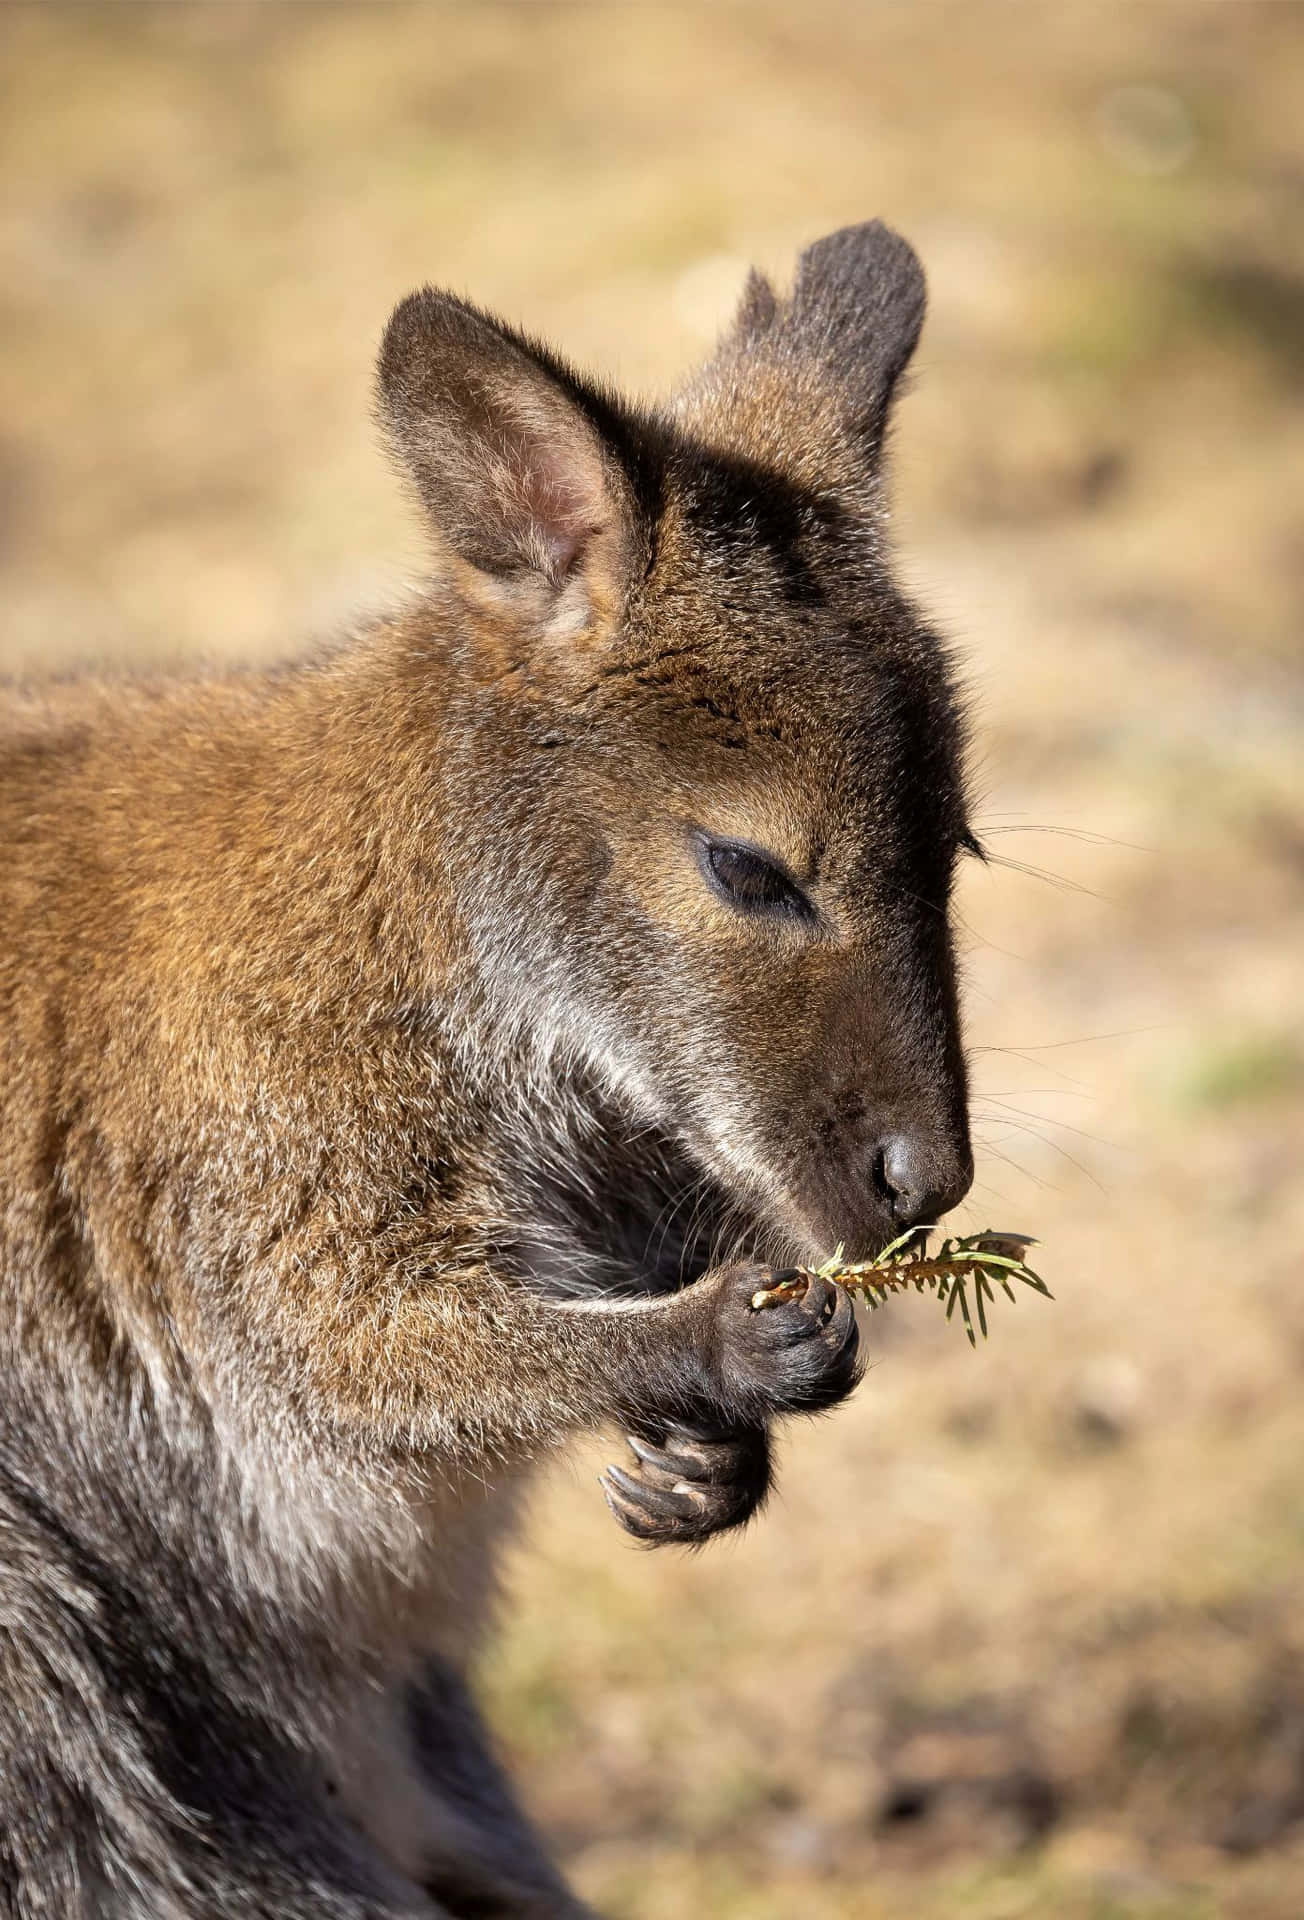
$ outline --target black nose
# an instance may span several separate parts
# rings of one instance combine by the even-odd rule
[[[935,1223],[963,1199],[972,1181],[972,1163],[968,1154],[926,1136],[897,1133],[883,1140],[878,1165],[894,1218],[902,1228]]]

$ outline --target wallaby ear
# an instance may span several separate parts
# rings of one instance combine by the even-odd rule
[[[388,322],[378,362],[378,412],[440,536],[455,556],[501,584],[523,586],[555,595],[581,571],[618,569],[633,532],[632,493],[615,448],[601,430],[607,404],[550,355],[501,323],[449,294],[426,288],[404,299]]]
[[[856,406],[859,429],[879,447],[896,386],[917,346],[926,308],[926,286],[922,266],[910,244],[877,219],[830,235],[815,243],[801,255],[785,321],[794,343],[821,363]]]
[[[791,293],[781,300],[760,274],[750,274],[736,318],[702,384],[703,395],[714,394],[716,419],[737,413],[745,431],[753,429],[755,410],[733,405],[752,377],[762,387],[767,408],[784,410],[784,393],[788,394],[786,429],[790,435],[813,426],[812,398],[829,399],[860,457],[878,460],[896,386],[917,345],[927,301],[921,262],[907,242],[880,221],[872,221],[822,237],[801,255]]]

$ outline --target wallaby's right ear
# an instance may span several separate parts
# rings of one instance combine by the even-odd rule
[[[591,599],[619,591],[636,562],[640,531],[631,479],[611,429],[619,423],[613,407],[552,356],[501,323],[449,294],[426,288],[402,301],[388,323],[378,361],[378,401],[381,418],[447,551],[473,572],[465,581],[489,589],[500,603],[505,589],[541,612],[578,580],[589,585]]]

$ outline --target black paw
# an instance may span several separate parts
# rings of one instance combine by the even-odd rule
[[[626,1437],[637,1464],[632,1471],[611,1466],[599,1482],[612,1513],[629,1534],[648,1544],[700,1544],[715,1534],[744,1524],[762,1503],[770,1486],[770,1450],[764,1428],[744,1428],[725,1437],[706,1437],[681,1429],[670,1429],[657,1445],[631,1434]]]
[[[851,1392],[860,1379],[859,1334],[853,1303],[847,1290],[828,1280],[795,1270],[744,1267],[732,1270],[722,1296],[717,1324],[721,1347],[721,1365],[727,1386],[740,1401],[758,1400],[767,1413],[814,1412],[833,1406]]]

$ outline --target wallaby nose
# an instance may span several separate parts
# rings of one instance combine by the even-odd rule
[[[935,1223],[963,1199],[972,1181],[972,1164],[969,1156],[926,1136],[898,1133],[885,1138],[881,1147],[879,1164],[894,1218],[903,1230],[913,1226]]]

